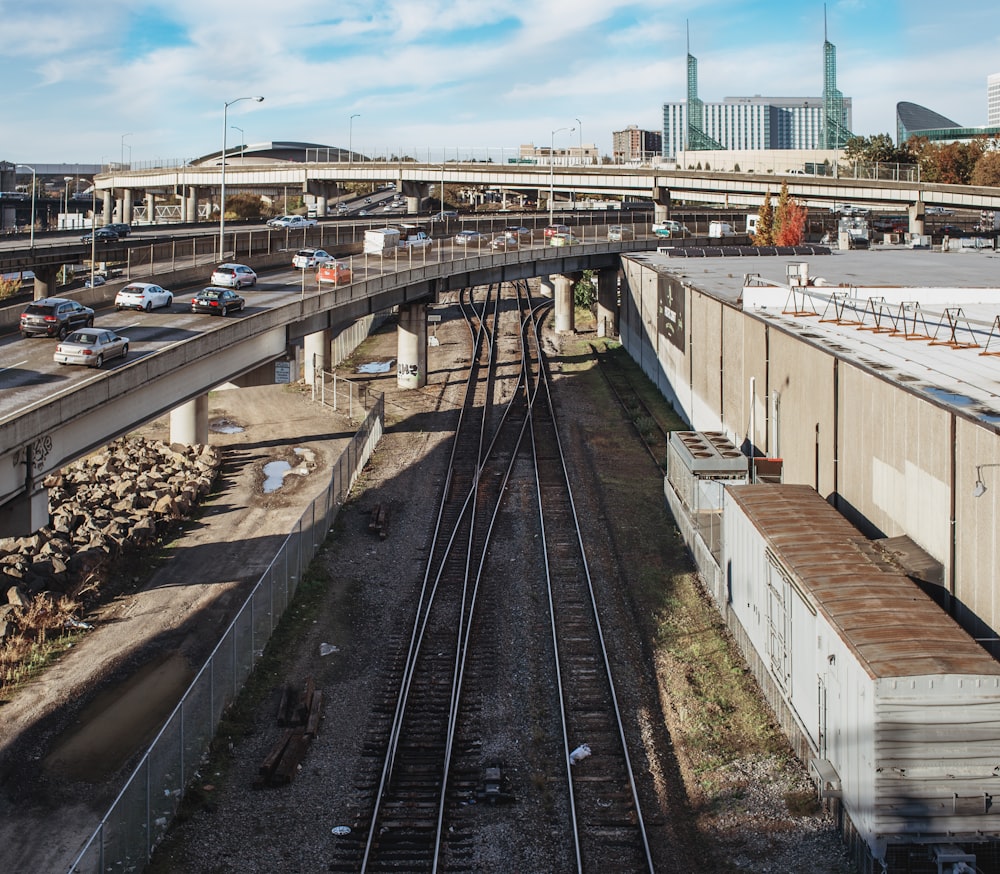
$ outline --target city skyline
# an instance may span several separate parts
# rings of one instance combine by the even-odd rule
[[[663,104],[686,98],[687,30],[692,54],[699,59],[699,96],[712,103],[734,96],[818,94],[822,91],[824,5],[788,2],[670,2],[647,0],[554,0],[497,4],[424,0],[336,3],[308,0],[285,7],[263,0],[213,0],[209,3],[107,0],[99,10],[67,0],[43,0],[29,5],[0,0],[6,40],[0,67],[5,83],[5,118],[20,120],[0,133],[0,158],[16,162],[151,162],[192,158],[221,149],[224,103],[260,94],[265,102],[241,101],[228,108],[226,139],[229,146],[277,141],[309,142],[384,154],[430,149],[515,148],[523,142],[546,146],[556,130],[564,146],[595,143],[602,154],[612,154],[612,131],[631,125],[660,131]],[[986,78],[1000,67],[1000,31],[984,26],[982,11],[941,8],[925,0],[907,3],[843,0],[826,4],[827,38],[837,47],[839,90],[852,101],[855,134],[895,133],[895,103],[911,100],[973,127],[987,124]]]

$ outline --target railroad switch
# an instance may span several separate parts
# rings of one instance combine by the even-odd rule
[[[491,804],[504,803],[513,803],[515,799],[510,790],[510,780],[504,775],[500,764],[490,764],[484,770],[483,778],[477,791],[476,798],[480,801],[485,801]]]

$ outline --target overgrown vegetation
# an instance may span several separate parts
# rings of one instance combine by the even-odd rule
[[[80,608],[80,601],[64,596],[54,599],[46,593],[30,599],[24,606],[14,606],[8,618],[17,630],[10,634],[0,647],[0,700],[3,700],[69,649],[80,635],[79,623],[75,618]]]
[[[4,300],[14,296],[21,290],[21,282],[20,278],[8,279],[0,278],[0,300]]]

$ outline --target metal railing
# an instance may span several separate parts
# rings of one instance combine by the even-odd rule
[[[329,484],[303,513],[224,634],[69,870],[70,874],[142,871],[175,815],[186,787],[195,776],[224,713],[239,693],[287,606],[291,603],[302,576],[330,530],[339,509],[381,437],[384,426],[384,397],[378,394],[362,424],[332,470]]]

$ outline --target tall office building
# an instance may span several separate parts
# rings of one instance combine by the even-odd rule
[[[639,129],[636,125],[629,125],[623,130],[613,132],[613,159],[617,162],[642,161],[661,154],[662,146],[662,136],[660,132]]]
[[[699,98],[697,91],[697,59],[687,50],[687,101],[663,104],[663,158],[675,158],[679,152],[702,150],[761,150],[768,149],[809,150],[842,148],[850,136],[852,101],[836,89],[836,48],[825,39],[824,54],[823,96],[819,97],[726,97],[722,103],[706,103]]]
[[[995,73],[988,76],[987,85],[987,102],[988,106],[987,121],[987,126],[990,127],[1000,126],[1000,73]]]

